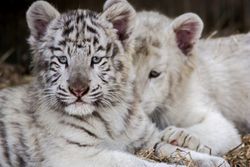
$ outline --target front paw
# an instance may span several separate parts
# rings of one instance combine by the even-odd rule
[[[167,127],[162,133],[162,141],[164,141],[173,145],[174,145],[191,149],[202,153],[211,154],[211,150],[208,146],[201,144],[199,139],[196,137],[187,132],[187,130],[180,128],[175,127],[173,126],[169,126],[171,127]]]
[[[220,157],[214,156],[189,150],[184,148],[178,148],[172,145],[167,144],[163,142],[159,142],[155,147],[155,150],[156,156],[165,156],[169,158],[169,160],[173,163],[180,163],[189,166],[191,163],[191,166],[200,167],[230,167],[230,166],[227,161]]]

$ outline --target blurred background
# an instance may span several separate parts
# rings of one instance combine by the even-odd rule
[[[170,17],[175,17],[186,12],[193,12],[198,14],[203,20],[205,24],[205,29],[203,35],[205,38],[215,31],[219,32],[215,36],[225,36],[238,33],[243,33],[249,31],[250,27],[250,0],[127,0],[138,10],[153,10],[158,11],[167,15]],[[29,66],[30,56],[28,46],[26,40],[29,34],[25,19],[25,12],[34,0],[8,0],[0,6],[0,52],[0,84],[4,82],[4,77],[12,75],[16,73],[27,74],[29,73]],[[62,12],[67,10],[79,8],[95,10],[100,12],[101,11],[104,0],[48,0],[52,4]],[[11,64],[15,64],[14,68]]]

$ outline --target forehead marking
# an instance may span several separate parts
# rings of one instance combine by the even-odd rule
[[[105,36],[105,29],[98,19],[98,15],[97,14],[90,11],[84,10],[86,11],[71,11],[63,15],[62,16],[63,26],[61,29],[61,35],[63,39],[60,39],[57,43],[58,46],[51,46],[50,49],[52,52],[57,51],[62,51],[64,47],[65,48],[68,55],[71,57],[74,51],[78,49],[86,49],[84,55],[92,55],[91,53],[99,51],[104,51],[108,49],[106,48],[110,49],[110,45],[106,46],[106,44],[101,44],[101,37],[102,32],[104,35],[102,36]],[[116,47],[115,50],[117,49]]]

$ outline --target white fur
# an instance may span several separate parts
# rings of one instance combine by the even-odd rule
[[[125,166],[138,167],[172,167],[177,166],[160,163],[155,163],[140,159],[132,154],[139,149],[152,149],[160,140],[161,134],[149,120],[138,102],[134,85],[135,73],[132,63],[131,54],[133,50],[132,45],[127,43],[129,39],[123,37],[123,41],[118,39],[117,28],[111,23],[121,16],[129,26],[132,19],[128,12],[135,13],[131,6],[125,1],[118,0],[119,7],[123,3],[123,8],[118,8],[112,5],[118,5],[112,0],[110,2],[112,10],[107,9],[103,16],[84,10],[78,10],[57,16],[54,8],[45,2],[39,1],[34,3],[27,14],[27,19],[31,33],[29,41],[34,53],[34,82],[28,85],[16,88],[5,89],[0,92],[0,166],[7,167],[23,166],[48,167],[100,167],[121,167]],[[90,91],[83,96],[77,98],[69,89],[70,81],[76,81],[80,85],[85,83],[77,80],[86,77]],[[116,46],[117,51],[111,50],[105,52],[106,62],[110,68],[104,75],[105,70],[96,64],[92,65],[92,57],[102,55],[109,41],[111,46]],[[188,150],[201,166],[208,164],[219,164],[225,160],[221,158],[211,157]],[[178,148],[163,141],[160,146],[169,150],[165,155],[169,156]],[[103,93],[100,97],[91,96],[91,90]],[[92,100],[104,100],[104,104],[94,103]],[[93,40],[98,30],[99,35],[96,44]],[[60,59],[62,55],[67,59],[66,63]],[[85,101],[78,105],[77,99]],[[95,45],[100,44],[104,45],[101,49]],[[118,63],[122,63],[122,68],[117,67]],[[126,29],[121,29],[121,33],[126,33]],[[97,75],[103,75],[103,78],[97,77]],[[156,152],[161,148],[156,147]],[[127,16],[131,19],[127,22]],[[104,82],[105,78],[109,82]]]
[[[137,22],[134,35],[136,42],[136,52],[134,56],[134,63],[137,69],[137,82],[142,104],[146,113],[151,117],[155,114],[159,114],[156,123],[161,124],[163,128],[170,124],[180,128],[175,128],[175,132],[170,135],[169,132],[173,126],[165,130],[166,134],[165,138],[170,142],[203,152],[209,152],[209,149],[198,149],[206,147],[211,148],[212,154],[217,155],[222,155],[231,149],[239,145],[241,141],[238,132],[231,121],[236,120],[241,117],[242,122],[249,120],[249,111],[250,107],[247,101],[250,94],[250,79],[247,74],[250,63],[249,50],[249,46],[243,47],[242,45],[232,52],[222,51],[215,52],[215,46],[209,48],[209,45],[205,44],[201,50],[197,49],[197,45],[200,46],[198,39],[201,33],[202,27],[202,23],[198,16],[191,14],[185,14],[172,21],[164,16],[154,12],[143,12],[137,15]],[[176,41],[175,28],[187,21],[193,21],[198,25],[197,30],[192,42],[195,46],[188,55],[184,55],[178,47]],[[159,77],[150,79],[148,76],[151,70],[161,72]],[[184,137],[190,139],[184,141]],[[229,50],[226,46],[224,49]],[[157,107],[161,109],[157,111]]]

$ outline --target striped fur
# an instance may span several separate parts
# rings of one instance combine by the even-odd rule
[[[0,96],[0,167],[100,167],[124,166],[149,167],[169,167],[176,166],[159,163],[153,163],[140,159],[133,155],[136,150],[144,148],[151,149],[155,146],[158,151],[157,143],[161,141],[161,148],[165,148],[167,156],[171,154],[178,148],[167,144],[160,140],[161,135],[142,110],[138,102],[136,91],[133,84],[135,79],[131,56],[133,43],[130,38],[132,24],[135,13],[134,9],[124,0],[108,0],[104,6],[104,11],[99,14],[86,10],[75,10],[61,14],[49,4],[43,1],[38,1],[31,5],[27,13],[27,20],[31,33],[29,40],[33,53],[34,80],[31,84],[19,87],[2,90]],[[221,159],[193,152],[194,158],[201,164],[208,166],[214,163],[221,163]],[[70,90],[72,85],[78,89],[77,86],[88,85],[88,88],[84,87],[84,95],[79,96],[75,90]]]
[[[88,10],[76,10],[61,14],[49,4],[43,1],[36,1],[27,12],[27,20],[31,33],[29,40],[34,56],[33,61],[35,79],[32,84],[16,88],[5,89],[0,92],[0,167],[65,167],[72,166],[76,167],[91,166],[122,166],[126,165],[131,166],[169,166],[165,164],[158,164],[145,161],[138,158],[129,153],[144,146],[153,147],[159,135],[152,124],[147,124],[147,118],[137,105],[132,84],[134,79],[130,54],[132,50],[129,40],[125,34],[130,34],[130,30],[126,27],[121,31],[112,23],[122,16],[124,20],[123,24],[129,25],[134,16],[134,9],[125,1],[115,1],[109,0],[108,8],[104,8],[104,12],[99,14]],[[88,92],[82,97],[77,97],[72,94],[69,89],[70,82],[82,83],[83,78],[88,80],[89,88]],[[123,5],[123,10],[118,6]],[[123,38],[118,36],[124,34]]]
[[[134,58],[134,63],[137,70],[137,83],[138,91],[141,96],[141,102],[144,110],[159,127],[163,129],[169,125],[173,125],[167,129],[165,139],[178,145],[182,145],[195,150],[199,150],[200,145],[208,145],[212,150],[212,154],[217,154],[222,155],[240,143],[240,138],[237,131],[231,121],[234,121],[238,125],[244,124],[245,128],[249,127],[249,107],[248,98],[250,90],[248,73],[249,65],[249,35],[235,36],[227,38],[198,41],[202,28],[202,23],[198,16],[191,14],[184,14],[173,20],[155,12],[143,12],[137,15],[137,22],[134,35],[136,43]],[[185,33],[178,35],[178,28],[183,26],[185,31],[190,31],[189,36],[184,37]],[[188,46],[184,44],[180,45],[179,41],[184,42],[190,42]],[[153,77],[149,74],[154,71],[153,76],[158,72],[158,77]],[[191,135],[195,141],[189,140]]]

